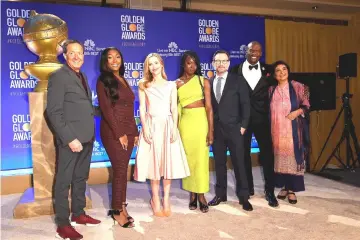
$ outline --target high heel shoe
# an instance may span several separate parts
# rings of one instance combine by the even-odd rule
[[[172,212],[171,213],[171,209],[170,206],[168,210],[165,210],[164,201],[165,200],[162,200],[163,208],[163,214],[167,217],[169,217],[170,216]]]
[[[199,194],[198,201],[199,201],[200,211],[204,213],[205,213],[209,211],[209,207],[204,195],[205,194]]]
[[[119,213],[123,211],[124,210],[109,210],[108,212],[108,216],[111,216],[112,220],[113,218],[114,226],[116,221],[121,227],[126,228],[133,228],[134,226],[133,222],[131,222],[129,221],[122,225],[121,226],[120,222],[115,219],[115,215],[119,216],[121,214]]]
[[[205,204],[203,203],[199,200],[200,211],[204,213],[208,212],[209,210],[208,204],[207,203]]]
[[[153,212],[153,216],[154,215],[158,217],[164,217],[164,215],[163,211],[155,211],[155,208],[153,206],[154,204],[152,198],[150,201],[150,205]]]
[[[189,208],[191,210],[196,210],[197,208],[197,203],[198,195],[195,193],[191,193],[190,197]],[[193,198],[195,199],[191,200],[193,196],[195,197]]]
[[[132,218],[130,215],[127,217],[128,221],[133,222],[134,222],[133,216]],[[128,203],[124,203],[121,205],[125,206],[125,209],[127,207]]]

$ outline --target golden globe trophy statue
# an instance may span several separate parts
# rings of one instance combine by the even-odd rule
[[[61,45],[68,37],[68,30],[66,22],[54,15],[48,14],[37,14],[36,11],[31,11],[30,17],[24,25],[24,31],[23,40],[30,51],[39,56],[39,59],[36,63],[28,65],[25,68],[26,73],[36,78],[38,82],[34,90],[36,92],[43,92],[47,91],[48,75],[62,66],[58,61],[57,56],[62,53],[62,49]]]
[[[54,15],[50,14],[39,14],[32,10],[30,17],[24,25],[24,32],[23,39],[26,45],[31,52],[39,56],[39,60],[36,63],[25,66],[26,73],[36,78],[38,81],[34,91],[29,93],[29,105],[33,172],[33,187],[26,190],[14,210],[14,218],[24,218],[33,217],[41,215],[50,215],[54,213],[52,200],[53,186],[55,172],[56,154],[54,142],[54,136],[48,125],[45,112],[47,99],[47,88],[49,75],[56,70],[62,67],[62,64],[58,61],[57,56],[62,53],[62,49],[61,45],[68,37],[68,30],[66,22]],[[91,208],[91,202],[87,196],[86,207]]]

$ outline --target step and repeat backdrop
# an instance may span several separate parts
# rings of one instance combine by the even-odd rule
[[[154,52],[158,53],[164,58],[166,72],[170,80],[177,79],[179,71],[181,54],[187,50],[197,51],[201,61],[202,72],[204,76],[210,78],[215,75],[211,62],[213,53],[219,49],[224,49],[230,52],[231,67],[245,60],[246,45],[253,40],[257,40],[264,45],[265,37],[265,23],[263,18],[255,17],[208,14],[150,11],[52,4],[9,2],[1,2],[1,148],[1,170],[32,168],[30,120],[28,101],[28,93],[34,90],[36,80],[25,73],[24,66],[36,62],[39,58],[29,51],[22,40],[23,26],[30,16],[30,11],[35,10],[39,13],[47,13],[56,15],[68,24],[69,38],[81,41],[85,48],[85,62],[81,70],[87,74],[92,92],[93,105],[97,105],[96,82],[99,72],[100,52],[107,47],[114,46],[120,49],[123,54],[126,68],[125,77],[137,96],[138,81],[143,77],[143,63],[147,54]],[[108,161],[108,157],[101,142],[99,131],[97,127],[92,162]],[[134,114],[139,125],[138,98],[136,100]],[[95,118],[96,126],[99,126],[100,118]],[[257,148],[256,142],[253,138],[253,147]],[[59,61],[64,62],[63,56],[59,56]],[[131,158],[137,153],[135,148]]]

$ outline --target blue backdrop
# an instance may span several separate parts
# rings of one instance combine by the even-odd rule
[[[23,30],[22,26],[29,17],[31,10],[35,10],[39,13],[48,13],[56,15],[62,19],[68,24],[69,38],[76,39],[84,43],[85,49],[85,62],[82,69],[87,75],[92,92],[94,105],[98,105],[95,88],[99,65],[100,53],[105,47],[114,46],[123,52],[126,69],[125,77],[137,95],[137,83],[142,77],[143,63],[146,55],[152,52],[157,52],[164,58],[166,72],[170,80],[175,80],[178,76],[181,54],[186,50],[195,50],[199,55],[204,76],[212,77],[214,73],[211,64],[212,54],[218,49],[225,49],[231,53],[231,66],[244,61],[246,44],[253,40],[258,40],[264,47],[265,31],[264,19],[259,17],[231,16],[216,14],[204,14],[150,11],[108,8],[51,4],[10,2],[1,2],[1,92],[1,170],[32,168],[31,149],[31,133],[28,128],[30,120],[27,93],[33,90],[37,81],[24,73],[24,66],[37,61],[38,57],[30,52],[22,41]],[[104,149],[99,136],[99,127],[97,129],[92,161],[107,161],[108,157]],[[135,117],[139,117],[137,99],[134,112]],[[258,146],[253,138],[253,148]],[[95,119],[98,127],[100,119]],[[135,157],[136,148],[131,156]],[[58,58],[63,61],[62,55]]]

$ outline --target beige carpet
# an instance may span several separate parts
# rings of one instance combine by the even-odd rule
[[[229,170],[228,177],[229,182],[228,195],[228,203],[211,208],[207,214],[203,214],[199,210],[193,211],[187,210],[188,194],[180,189],[180,181],[174,181],[171,194],[173,215],[168,218],[158,218],[153,216],[148,203],[149,199],[149,185],[132,182],[128,184],[128,199],[129,205],[128,210],[136,221],[136,227],[132,229],[124,229],[119,226],[113,226],[112,220],[106,216],[106,211],[109,207],[109,194],[111,189],[111,185],[97,185],[91,186],[91,195],[93,202],[93,208],[88,213],[102,220],[102,225],[95,227],[76,227],[84,235],[84,239],[94,240],[133,239],[165,240],[186,239],[202,240],[209,239],[249,239],[253,240],[278,239],[292,240],[299,239],[329,239],[333,240],[360,239],[360,188],[350,186],[312,175],[305,175],[307,191],[298,195],[298,204],[292,205],[285,201],[280,201],[280,207],[275,209],[268,207],[262,193],[263,183],[259,167],[253,169],[256,188],[256,194],[250,200],[254,208],[254,212],[245,212],[237,202],[234,192],[234,183],[233,173]],[[1,239],[32,239],[36,240],[49,239],[55,239],[55,226],[53,222],[53,216],[46,216],[23,220],[13,220],[12,211],[21,194],[1,196]],[[212,187],[211,191],[207,196],[208,200],[212,199],[214,193],[213,189],[214,177],[212,172],[211,183]]]

